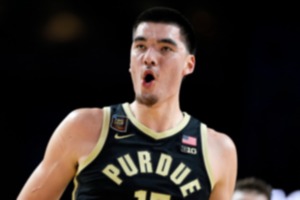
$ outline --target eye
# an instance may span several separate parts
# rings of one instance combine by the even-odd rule
[[[169,46],[165,46],[161,48],[161,51],[164,52],[168,52],[172,51],[172,48],[168,47]]]
[[[142,44],[139,44],[135,45],[135,48],[141,50],[145,50],[146,48],[146,46]]]

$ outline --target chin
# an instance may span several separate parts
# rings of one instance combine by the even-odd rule
[[[136,101],[139,103],[147,106],[150,107],[157,103],[158,101],[158,97],[154,95],[137,95],[136,97]]]

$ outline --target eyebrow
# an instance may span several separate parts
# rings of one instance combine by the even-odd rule
[[[174,40],[166,38],[164,39],[160,39],[159,38],[158,43],[166,43],[172,45],[177,46],[177,44]],[[137,36],[139,37],[134,38],[134,42],[141,41],[146,41],[146,38],[141,36]]]

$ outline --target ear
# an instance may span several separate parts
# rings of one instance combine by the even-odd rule
[[[195,66],[195,64],[196,60],[194,55],[190,54],[187,59],[186,63],[183,73],[184,77],[185,76],[189,74],[193,73]]]

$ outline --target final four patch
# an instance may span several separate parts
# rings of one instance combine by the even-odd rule
[[[111,125],[110,123],[111,128],[117,131],[121,132],[125,132],[127,131],[127,127],[128,119],[126,116],[123,116],[115,114],[115,115],[112,116]]]

